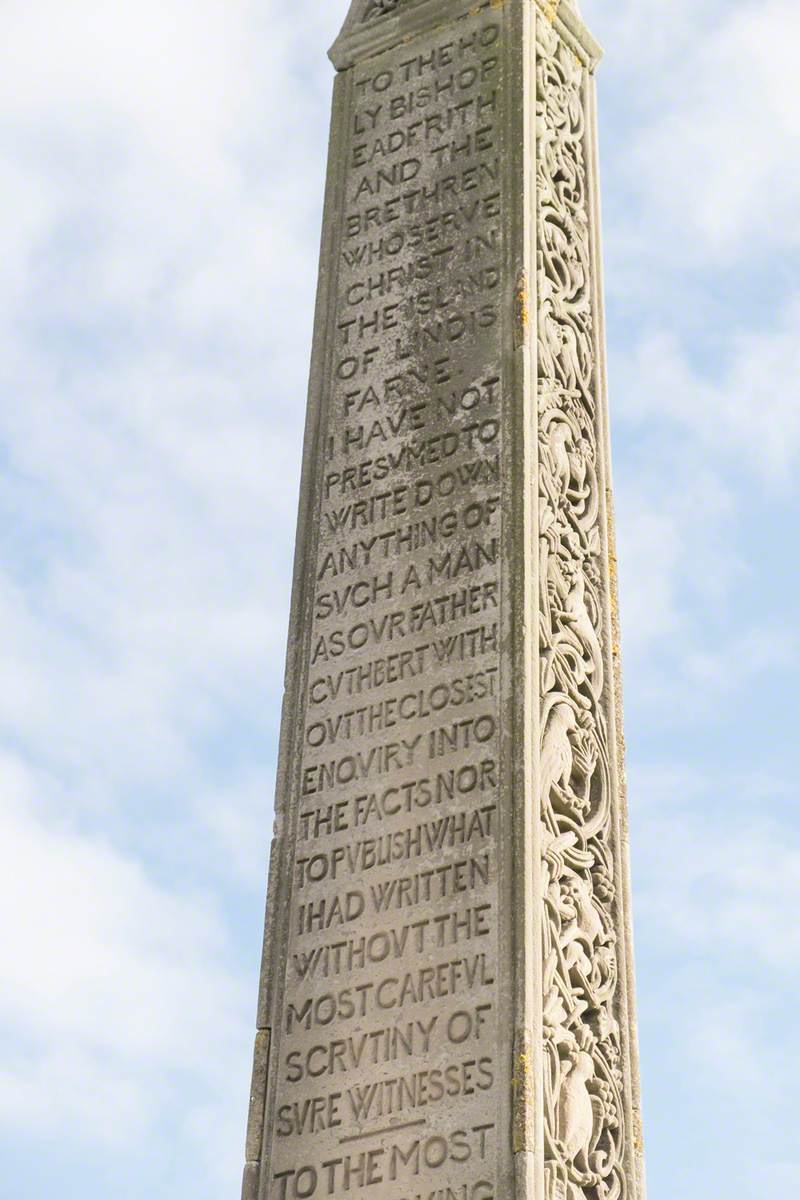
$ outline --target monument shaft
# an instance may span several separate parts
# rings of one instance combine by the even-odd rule
[[[355,0],[332,54],[337,73],[308,410],[276,806],[243,1199],[248,1200],[342,1200],[642,1200],[644,1195],[635,1038],[614,564],[602,334],[593,71],[600,52],[570,4],[516,0]]]

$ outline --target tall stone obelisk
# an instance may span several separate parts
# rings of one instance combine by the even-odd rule
[[[247,1200],[642,1200],[644,1193],[635,1036],[615,576],[604,365],[593,73],[600,51],[569,0],[355,0],[331,55],[337,70],[304,460],[267,916],[243,1197]]]

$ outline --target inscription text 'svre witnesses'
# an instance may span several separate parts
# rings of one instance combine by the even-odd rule
[[[600,51],[569,0],[355,0],[331,55],[337,68],[303,474],[243,1200],[644,1200],[634,1014],[615,582],[602,333],[593,73]]]

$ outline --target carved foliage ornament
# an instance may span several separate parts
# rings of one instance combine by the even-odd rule
[[[597,457],[596,384],[585,151],[584,81],[582,68],[548,22],[539,21],[536,115],[537,124],[539,433],[541,738],[540,813],[543,854],[543,954],[545,1061],[544,1097],[546,1200],[619,1200],[630,1195],[622,1158],[625,1141],[617,950],[617,920],[608,721],[610,688],[605,669],[604,588]]]
[[[397,12],[408,0],[368,0],[362,19],[364,23]]]

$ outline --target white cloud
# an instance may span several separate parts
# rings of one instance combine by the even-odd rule
[[[629,251],[648,269],[655,263],[682,268],[761,258],[767,250],[800,246],[800,179],[791,167],[800,130],[800,96],[796,84],[796,65],[800,43],[800,18],[793,0],[705,0],[701,5],[684,0],[666,6],[658,0],[634,0],[612,5],[596,0],[586,6],[587,18],[607,44],[611,61],[602,70],[615,72],[636,100],[637,121],[618,161],[626,173],[626,185],[642,207],[637,223],[627,214],[626,229],[616,231],[613,250],[622,252],[622,238],[627,239]],[[650,270],[638,285],[653,288]]]
[[[240,1171],[259,947],[243,974],[229,922],[242,888],[263,890],[272,806],[270,696],[279,698],[313,298],[329,70],[305,31],[310,21],[336,23],[335,5],[321,17],[311,0],[268,7],[245,0],[147,0],[127,8],[91,0],[5,5],[0,98],[0,347],[2,478],[0,729],[0,822],[7,870],[0,879],[0,905],[15,917],[0,931],[0,1031],[14,1046],[0,1073],[0,1126],[53,1147],[82,1142],[113,1149],[124,1163],[146,1144],[154,1185],[168,1190],[168,1160],[196,1163],[191,1179],[179,1177],[198,1199],[231,1194]],[[140,1196],[148,1168],[140,1167],[119,1194]]]
[[[151,1136],[170,1111],[177,1092],[188,1089],[199,1098],[184,1104],[180,1120],[185,1136],[202,1140],[196,1151],[222,1158],[214,1167],[214,1181],[229,1179],[235,1145],[229,1142],[232,1107],[243,1120],[252,999],[230,961],[225,927],[208,894],[180,894],[154,879],[139,862],[113,849],[107,841],[67,823],[57,786],[6,755],[0,762],[0,829],[6,866],[0,877],[0,903],[6,916],[0,935],[0,1025],[14,1030],[16,1049],[5,1058],[0,1077],[0,1120],[5,1128],[35,1128],[43,1139],[69,1134],[83,1140],[105,1142],[127,1152]]]
[[[226,786],[201,793],[195,807],[195,819],[202,823],[210,836],[205,847],[208,869],[216,875],[228,876],[262,894],[266,884],[269,847],[273,832],[273,801],[275,786],[274,773],[255,773],[231,780]]]
[[[671,71],[663,75],[662,97],[668,88],[671,103],[639,139],[630,165],[645,187],[649,213],[661,212],[674,228],[684,231],[686,250],[714,260],[743,252],[762,256],[768,245],[800,246],[800,182],[796,172],[787,170],[800,134],[800,94],[796,86],[796,65],[800,42],[800,18],[792,0],[730,5],[714,29],[699,26],[689,52],[671,63]],[[742,244],[744,237],[757,233],[750,248]]]
[[[280,689],[330,73],[320,51],[322,22],[331,39],[347,4],[295,0],[145,0],[128,6],[94,0],[7,2],[3,11],[0,153],[0,431],[3,450],[0,693],[0,824],[11,871],[0,879],[0,905],[15,917],[0,930],[0,1026],[16,1046],[0,1074],[0,1122],[58,1145],[59,1137],[111,1145],[123,1157],[145,1142],[154,1159],[164,1138],[174,1159],[204,1164],[180,1185],[227,1197],[237,1186],[255,990],[233,958],[229,891],[262,889],[272,795],[270,730]],[[746,568],[732,525],[742,500],[728,467],[787,491],[800,447],[796,393],[800,308],[788,299],[759,312],[735,338],[721,330],[713,369],[665,323],[656,301],[680,272],[796,245],[795,186],[782,171],[797,135],[791,35],[798,22],[786,5],[647,0],[591,6],[605,22],[610,69],[635,86],[637,121],[629,146],[608,157],[637,207],[617,205],[612,234],[615,294],[629,289],[646,333],[632,352],[615,358],[614,416],[635,444],[618,475],[626,664],[640,656],[636,702],[662,690],[646,659],[654,645],[674,648],[674,689],[717,700],[775,666],[784,647],[781,630],[749,627],[710,654],[701,635],[708,609],[725,602]],[[635,850],[643,919],[673,955],[738,955],[781,983],[798,938],[786,914],[797,910],[797,851],[767,819],[712,829],[701,813],[727,789],[763,802],[763,769],[744,780],[672,777]],[[690,1045],[713,1080],[715,1061],[749,1064],[751,998],[715,1017],[712,1003],[698,1006]],[[769,778],[770,796],[792,792],[785,779]]]
[[[790,483],[800,455],[800,298],[795,297],[784,303],[783,310],[766,326],[760,313],[748,331],[729,334],[725,365],[712,375],[693,366],[674,332],[657,331],[646,334],[627,352],[614,355],[615,402],[620,415],[632,426],[669,424],[692,438],[694,446],[723,463],[734,463],[738,469],[775,489]]]
[[[745,687],[754,677],[776,669],[786,670],[797,657],[798,637],[794,630],[770,627],[763,629],[752,629],[719,645],[712,651],[707,648],[689,650],[686,655],[684,670],[686,683],[702,695],[704,704],[708,709],[718,703],[720,698],[731,692],[743,694]]]
[[[700,467],[692,457],[682,463],[668,445],[643,446],[639,455],[627,454],[624,469],[617,473],[617,506],[619,514],[619,547],[622,625],[627,660],[639,657],[667,639],[687,638],[694,620],[692,600],[702,595],[704,602],[719,599],[741,571],[736,549],[722,535],[733,511],[735,501],[729,488],[707,464]]]
[[[228,1013],[238,1011],[239,994],[224,971],[217,975],[214,969],[225,949],[225,931],[207,895],[178,896],[148,877],[141,865],[119,853],[98,836],[82,833],[66,824],[58,809],[41,802],[48,782],[6,757],[0,765],[4,854],[12,867],[0,879],[4,910],[16,916],[2,930],[4,986],[0,990],[0,1009],[31,1034],[74,1037],[94,1050],[105,1050],[133,1064],[172,1060],[198,1067],[202,1054],[200,1037],[217,1025],[221,1036],[231,1029]]]
[[[677,947],[759,965],[784,976],[796,974],[800,960],[800,931],[795,916],[800,899],[800,844],[792,830],[784,827],[774,804],[770,813],[773,785],[768,776],[741,781],[737,773],[634,764],[631,774],[631,792],[635,805],[637,840],[634,868],[640,917],[658,928],[660,938],[671,938]]]
[[[286,20],[254,37],[250,5],[172,1],[123,12],[95,2],[36,9],[14,4],[8,14],[15,53],[0,89],[8,120],[2,146],[12,187],[1,194],[2,226],[11,232],[5,298],[15,317],[1,331],[4,391],[15,400],[1,407],[0,428],[7,464],[5,498],[9,520],[21,522],[19,541],[7,555],[2,607],[8,630],[1,671],[7,728],[52,767],[84,770],[87,795],[108,780],[165,779],[192,764],[198,732],[220,711],[280,675],[314,271],[313,220],[320,189],[302,187],[323,130],[278,150],[276,125],[261,118],[290,86],[292,66]],[[302,123],[304,98],[295,88],[294,120]],[[273,164],[268,174],[253,171],[257,156]]]
[[[798,1030],[786,1000],[800,985],[800,938],[795,917],[800,896],[800,846],[795,825],[782,813],[785,781],[753,772],[749,777],[704,760],[698,769],[680,764],[680,751],[667,763],[634,762],[630,773],[633,855],[634,911],[639,948],[640,1014],[649,1036],[645,1043],[644,1095],[650,1109],[662,1108],[661,1140],[684,1135],[683,1125],[706,1112],[704,1134],[709,1164],[692,1161],[690,1177],[701,1196],[721,1157],[741,1153],[741,1171],[750,1178],[754,1200],[761,1195],[754,1172],[762,1156],[739,1143],[739,1127],[756,1139],[786,1129],[798,1094],[794,1068]],[[676,1111],[674,1095],[686,1111]]]
[[[724,363],[716,370],[699,365],[674,332],[653,332],[613,354],[611,377],[612,411],[618,442],[623,445],[622,466],[616,473],[619,526],[622,623],[628,671],[657,649],[671,647],[670,673],[650,671],[641,684],[653,700],[689,711],[710,713],[722,701],[742,694],[753,679],[773,669],[784,670],[797,658],[798,641],[779,595],[769,608],[753,607],[730,628],[725,626],[744,590],[753,588],[770,552],[770,530],[751,529],[754,513],[771,501],[775,505],[774,536],[779,537],[781,505],[791,503],[800,464],[800,303],[791,297],[773,327],[728,333]]]

